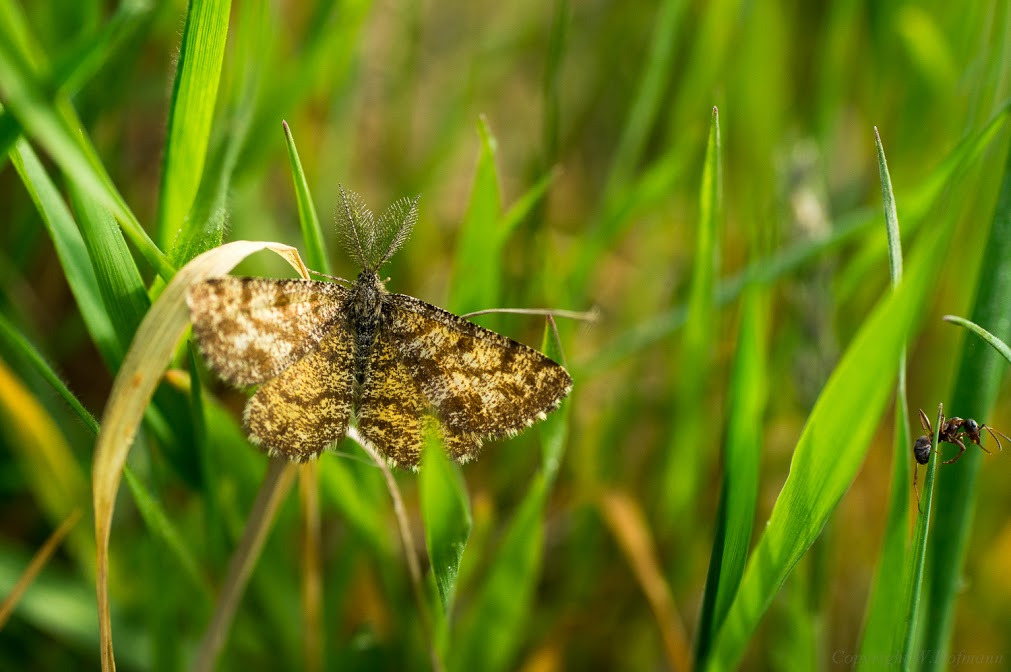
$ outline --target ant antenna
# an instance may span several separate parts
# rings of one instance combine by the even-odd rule
[[[984,424],[980,426],[985,428],[991,435],[997,443],[1000,451],[1004,450],[998,436],[998,435],[1002,436],[1006,440],[1011,441],[1011,437],[1009,437],[998,430],[996,430]]]

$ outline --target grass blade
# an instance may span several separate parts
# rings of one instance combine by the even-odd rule
[[[906,384],[906,351],[905,346],[899,356],[895,408],[895,431],[890,491],[881,556],[872,584],[861,645],[862,661],[877,660],[896,651],[910,626],[906,618],[905,585],[895,577],[907,576],[908,514],[910,499],[910,449],[911,445]],[[893,289],[900,284],[902,273],[902,258],[901,239],[894,193],[880,136],[875,127],[875,136],[889,253],[890,278]]]
[[[457,575],[473,522],[466,488],[458,467],[450,462],[438,435],[430,434],[427,439],[418,485],[421,509],[424,522],[426,545],[441,607],[442,621],[448,621],[452,612]],[[444,651],[443,643],[439,643],[440,649]]]
[[[101,290],[83,238],[70,212],[37,156],[26,141],[20,140],[11,156],[12,162],[22,179],[41,216],[52,241],[63,270],[68,285],[93,342],[109,368],[115,370],[122,359],[123,351],[111,320],[106,313]]]
[[[458,468],[449,461],[437,436],[429,436],[426,445],[423,464],[419,477],[419,493],[425,526],[426,543],[443,611],[448,616],[451,612],[456,578],[472,525],[469,501],[463,480]]]
[[[937,494],[938,506],[934,521],[934,533],[928,549],[927,594],[927,612],[932,616],[926,620],[922,647],[937,653],[923,669],[935,670],[945,663],[955,615],[955,598],[959,590],[961,571],[970,533],[976,481],[981,458],[980,451],[973,451],[945,470],[945,479]],[[988,258],[981,270],[975,302],[970,319],[1006,342],[1011,339],[1011,322],[1007,318],[1007,308],[1011,303],[1011,149],[1005,158],[1001,189],[988,238],[983,248]],[[957,401],[957,413],[965,417],[985,418],[995,399],[1003,370],[997,363],[998,352],[990,348],[978,348],[966,341],[963,347],[949,409]]]
[[[291,131],[286,121],[282,121],[292,172],[303,240],[305,247],[307,264],[312,268],[328,274],[332,273],[322,231],[306,178],[299,157]]]
[[[571,396],[562,401],[558,409],[552,413],[538,426],[542,447],[542,460],[541,471],[549,486],[553,484],[560,468],[568,437],[571,400]],[[566,361],[554,317],[548,317],[541,351],[550,358],[564,366]]]
[[[89,253],[105,308],[118,338],[119,353],[125,352],[150,303],[144,282],[119,228],[109,213],[87,193],[71,182],[69,191],[74,208],[77,213],[82,237]]]
[[[223,647],[235,613],[256,562],[261,554],[266,538],[278,509],[292,485],[296,474],[295,465],[283,458],[274,457],[269,460],[268,467],[255,502],[250,512],[242,538],[231,559],[226,577],[210,623],[201,641],[192,669],[198,672],[209,672],[214,669],[219,654]]]
[[[743,654],[760,619],[796,564],[815,540],[855,476],[870,443],[876,422],[888,399],[891,382],[889,372],[893,372],[910,326],[924,305],[950,235],[950,228],[937,228],[927,231],[917,248],[902,285],[880,303],[861,327],[820,395],[795,449],[789,475],[777,500],[767,526],[752,555],[739,590],[715,642],[707,670],[733,669]],[[847,450],[839,451],[841,436],[847,441]],[[867,420],[854,427],[852,417],[861,417]]]
[[[756,428],[761,427],[768,392],[766,380],[766,304],[754,288],[747,293],[744,300],[736,353],[731,376],[727,434],[724,450],[723,473],[713,544],[699,624],[695,659],[697,668],[702,666],[739,586],[743,575],[753,529],[757,500],[762,439]]]
[[[175,271],[164,255],[150,239],[116,188],[89,141],[67,119],[43,93],[44,89],[27,64],[15,52],[10,45],[7,25],[0,20],[0,90],[6,107],[22,126],[25,132],[45,148],[66,175],[91,193],[101,204],[112,212],[123,228],[124,232],[150,265],[164,278],[170,278]]]
[[[936,456],[927,464],[921,500],[922,512],[918,515],[913,542],[910,548],[907,571],[903,574],[906,578],[905,592],[897,607],[899,627],[892,627],[893,631],[898,630],[901,635],[903,661],[914,660],[916,655],[915,643],[918,634],[921,615],[920,606],[934,488],[933,488],[940,456]],[[943,418],[943,405],[939,405],[932,438],[932,446],[937,447]]]
[[[548,491],[548,483],[542,474],[536,478],[512,520],[494,557],[493,563],[454,639],[454,647],[450,650],[449,669],[464,671],[480,669],[491,672],[509,669],[525,630],[525,618],[532,608],[536,579],[539,573],[543,543],[543,513]]]
[[[669,667],[674,670],[691,670],[690,645],[667,583],[661,570],[654,543],[645,516],[635,501],[625,493],[609,491],[601,497],[598,505],[605,523],[617,542],[633,572],[649,603],[661,634]]]
[[[501,221],[501,200],[497,168],[495,163],[496,143],[485,118],[481,117],[478,124],[481,146],[469,203],[461,229],[455,259],[451,295],[449,303],[452,311],[460,314],[498,305],[501,277],[501,246],[504,241],[499,228]]]
[[[1011,364],[1011,347],[999,338],[990,332],[971,321],[954,315],[945,315],[943,319],[954,324],[964,327],[974,333],[992,346],[998,352]]]
[[[193,586],[199,589],[199,596],[209,602],[214,593],[207,578],[201,571],[195,557],[184,540],[182,535],[170,521],[163,506],[143,483],[135,476],[130,468],[126,466],[123,473],[135,503],[147,528],[154,538],[158,539],[175,559],[191,581]]]
[[[281,244],[244,241],[237,241],[204,253],[189,263],[174,277],[148,312],[138,331],[114,382],[101,424],[102,428],[96,444],[92,475],[96,538],[98,546],[97,565],[98,575],[97,588],[102,642],[101,649],[103,671],[108,672],[115,668],[108,597],[108,551],[115,498],[125,461],[144,411],[189,322],[189,314],[185,301],[186,289],[195,282],[228,272],[240,261],[254,252],[269,249],[281,255],[307,279],[308,274],[295,249]]]
[[[170,106],[158,211],[158,229],[161,243],[167,246],[176,235],[186,237],[184,227],[202,226],[203,222],[186,221],[197,194],[205,163],[228,30],[230,0],[190,0],[182,40]]]
[[[679,352],[680,369],[678,373],[674,400],[676,411],[668,433],[670,440],[667,451],[662,487],[663,499],[660,504],[663,517],[668,518],[686,509],[695,498],[703,467],[703,451],[698,449],[704,435],[706,384],[711,378],[710,363],[716,326],[714,290],[718,269],[719,240],[722,215],[722,176],[720,131],[718,111],[713,107],[709,135],[700,188],[699,217],[687,326]]]
[[[8,351],[25,361],[49,383],[61,398],[66,402],[93,434],[97,435],[99,431],[99,423],[70,390],[41,354],[4,316],[0,313],[0,340]]]
[[[0,429],[7,443],[13,450],[14,462],[30,486],[30,491],[49,520],[55,524],[65,518],[69,512],[87,505],[87,479],[58,425],[4,362],[0,361]],[[90,536],[82,529],[72,535],[70,546],[74,559],[87,575],[91,572],[93,547]]]
[[[2,630],[20,599],[48,561],[51,556],[81,518],[81,509],[75,509],[50,536],[35,555],[13,588],[7,594],[0,606],[0,630]]]

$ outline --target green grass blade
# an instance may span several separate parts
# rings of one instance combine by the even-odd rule
[[[51,238],[69,287],[93,342],[110,369],[116,369],[125,352],[120,343],[114,327],[106,312],[99,283],[91,263],[85,242],[58,190],[49,177],[40,161],[26,140],[20,140],[10,157],[37,208]]]
[[[467,492],[458,467],[449,461],[442,444],[437,435],[430,435],[427,440],[418,485],[422,515],[424,522],[426,544],[443,614],[447,618],[451,612],[458,570],[472,526],[472,520]]]
[[[44,89],[25,62],[11,49],[6,22],[0,20],[0,90],[6,107],[22,126],[25,132],[45,148],[53,159],[68,176],[87,190],[116,216],[125,233],[151,266],[164,278],[170,278],[174,272],[164,255],[150,239],[119,193],[86,137],[80,134],[80,124],[73,126],[70,122],[43,93]]]
[[[541,471],[549,486],[553,484],[561,464],[568,438],[570,409],[570,402],[568,398],[563,400],[560,407],[552,413],[538,426],[542,447],[542,462]],[[558,333],[553,318],[549,318],[546,325],[542,348],[542,352],[555,361],[564,366],[566,361]]]
[[[954,324],[964,327],[974,333],[992,346],[998,352],[1011,364],[1011,347],[999,338],[990,332],[971,321],[954,315],[945,315],[943,319]]]
[[[0,313],[0,342],[5,350],[17,357],[29,363],[72,409],[93,434],[97,435],[99,430],[99,424],[97,420],[85,407],[70,390],[42,355],[4,316]]]
[[[492,672],[509,669],[526,629],[525,619],[531,610],[537,578],[539,574],[544,532],[542,519],[548,491],[547,481],[542,476],[538,476],[515,514],[493,559],[493,563],[468,611],[468,616],[459,629],[449,654],[448,669],[461,671],[480,670]]]
[[[914,253],[902,285],[878,305],[857,333],[819,397],[795,449],[789,475],[778,498],[766,528],[753,553],[737,595],[714,644],[707,670],[733,669],[742,656],[759,621],[791,571],[817,537],[854,478],[870,445],[876,422],[890,396],[891,376],[911,325],[923,307],[946,248],[951,229],[938,227],[927,231]],[[854,426],[853,417],[866,419]]]
[[[144,0],[126,0],[119,3],[112,17],[100,27],[97,33],[87,36],[72,48],[65,51],[53,65],[52,79],[54,87],[69,96],[73,96],[108,62],[114,60],[123,44],[138,29],[154,10],[155,3]]]
[[[913,540],[908,558],[908,567],[906,573],[895,576],[906,576],[905,592],[897,607],[898,622],[893,624],[891,630],[901,635],[902,648],[901,653],[903,661],[914,660],[917,655],[916,643],[921,615],[920,608],[929,529],[933,500],[934,484],[940,456],[936,455],[927,465],[920,505],[922,509],[918,516]],[[943,418],[943,406],[939,405],[938,411],[933,427],[932,446],[937,447]]]
[[[293,177],[302,235],[305,247],[305,256],[308,266],[327,274],[331,274],[331,268],[325,246],[323,234],[306,178],[297,151],[292,133],[286,121],[282,121]]]
[[[198,190],[181,229],[172,241],[169,257],[171,263],[181,265],[204,252],[222,244],[228,220],[227,210],[235,174],[239,168],[257,109],[263,72],[270,61],[270,50],[263,47],[269,40],[268,31],[272,29],[272,17],[265,0],[256,0],[242,4],[234,19],[235,24],[232,36],[232,62],[236,64],[229,90],[220,92],[222,99],[219,107],[225,111],[210,144]]]
[[[69,192],[73,206],[78,216],[81,234],[88,251],[105,307],[106,312],[118,336],[120,352],[125,353],[150,303],[144,282],[119,228],[109,212],[95,201],[89,194],[72,182],[69,186]]]
[[[910,501],[910,452],[911,446],[906,384],[906,351],[904,347],[898,361],[895,413],[895,433],[890,491],[881,555],[872,584],[861,645],[862,661],[879,660],[897,650],[909,626],[906,620],[905,585],[895,577],[907,576],[908,516]],[[902,257],[901,240],[895,198],[880,136],[875,128],[875,136],[889,253],[889,263],[892,288],[898,287],[902,275]]]
[[[166,246],[178,235],[185,237],[185,228],[204,224],[187,218],[198,192],[206,158],[228,29],[230,0],[190,0],[171,99],[158,211],[158,229],[160,242]]]
[[[681,0],[666,0],[658,10],[653,34],[650,43],[650,49],[637,90],[632,100],[632,105],[612,162],[605,193],[609,193],[628,178],[635,170],[645,148],[647,138],[657,117],[674,63],[674,52],[679,22],[685,3]]]
[[[674,400],[676,411],[668,431],[669,440],[663,477],[661,509],[665,518],[684,510],[694,500],[703,466],[703,452],[698,449],[707,428],[704,409],[707,382],[711,377],[710,363],[716,326],[714,291],[718,269],[719,240],[722,216],[722,176],[720,131],[718,111],[713,107],[707,149],[703,167],[699,201],[699,220],[688,311],[688,323],[679,352],[680,370],[678,374]]]
[[[377,468],[358,464],[346,459],[326,459],[320,461],[319,478],[321,497],[325,503],[336,508],[344,521],[358,531],[362,538],[369,542],[381,557],[392,561],[396,555],[385,510],[379,506],[383,501],[378,498],[369,498],[368,493],[376,490],[363,487],[362,483],[369,475],[381,482],[383,478]]]
[[[771,258],[755,262],[733,277],[719,284],[717,289],[716,306],[723,306],[737,297],[744,287],[755,283],[770,284],[828,251],[838,249],[878,221],[876,210],[857,210],[839,218],[828,235],[814,240],[805,240],[776,253]],[[937,206],[937,202],[950,182],[963,168],[979,158],[999,135],[1011,116],[1011,102],[995,113],[982,130],[960,142],[923,183],[904,198],[903,219],[907,224],[907,233],[915,229]],[[649,321],[624,331],[611,343],[602,347],[595,358],[580,368],[584,375],[596,373],[628,358],[667,337],[687,322],[687,308],[682,305],[661,313]],[[867,254],[877,260],[885,251],[884,242],[874,237],[868,245],[880,251]],[[851,274],[859,281],[866,276],[867,268],[878,262],[855,261],[864,269]],[[837,284],[842,288],[836,294],[843,294],[848,283],[845,278]]]
[[[207,577],[200,570],[197,560],[179,531],[171,522],[162,505],[127,465],[122,473],[148,530],[154,538],[158,539],[175,559],[194,586],[199,589],[198,595],[205,600],[205,604],[209,605],[214,592]]]
[[[481,117],[478,124],[481,146],[469,203],[461,229],[455,260],[451,294],[449,304],[454,312],[462,314],[498,305],[501,277],[501,246],[504,241],[498,228],[501,220],[501,200],[497,168],[495,164],[496,142],[487,124],[487,120]]]
[[[761,427],[767,398],[766,341],[767,306],[758,289],[747,292],[744,300],[736,353],[731,376],[727,434],[723,462],[723,475],[712,550],[698,629],[696,648],[696,666],[701,667],[707,658],[714,639],[736,594],[743,575],[753,529],[758,493],[762,435],[755,429]]]
[[[928,614],[922,647],[938,653],[924,669],[936,670],[947,660],[947,652],[955,614],[955,598],[959,590],[961,571],[968,542],[975,499],[975,488],[982,451],[973,451],[946,469],[943,483],[937,494],[938,503],[929,555],[927,581]],[[1007,318],[1008,307],[1011,303],[1011,151],[1007,151],[1000,193],[988,239],[983,246],[987,261],[982,267],[971,321],[983,327],[1005,342],[1011,339],[1011,322]],[[985,419],[995,399],[1004,369],[997,365],[997,352],[990,348],[980,348],[966,342],[963,347],[949,410],[962,416]]]

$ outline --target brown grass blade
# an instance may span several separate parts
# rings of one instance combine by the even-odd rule
[[[0,631],[3,628],[23,594],[32,583],[58,547],[80,519],[82,515],[80,509],[75,509],[51,535],[39,549],[11,591],[0,605]]]
[[[645,517],[637,503],[625,493],[612,490],[604,493],[598,500],[598,505],[605,523],[616,540],[643,591],[656,619],[669,663],[674,670],[691,670],[690,648],[685,634],[684,627],[657,559],[656,550]]]

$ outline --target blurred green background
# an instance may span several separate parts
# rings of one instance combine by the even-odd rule
[[[96,435],[43,375],[51,369],[94,416],[100,419],[133,330],[174,269],[225,240],[275,240],[305,249],[282,120],[288,121],[322,228],[331,272],[355,277],[332,227],[338,183],[359,192],[377,213],[401,196],[422,194],[415,235],[385,269],[389,288],[459,312],[505,306],[599,311],[595,324],[560,319],[561,350],[576,384],[571,400],[546,426],[486,447],[480,460],[460,468],[473,520],[444,637],[434,642],[421,623],[383,476],[349,440],[319,463],[321,622],[308,620],[302,586],[306,549],[299,496],[287,496],[244,594],[219,669],[425,669],[435,648],[449,669],[666,669],[685,664],[751,669],[842,669],[860,653],[878,566],[885,584],[904,584],[912,550],[882,550],[892,483],[909,483],[911,436],[895,431],[895,367],[836,367],[865,327],[889,354],[905,339],[912,438],[920,433],[916,408],[972,417],[1011,434],[1010,366],[974,336],[939,319],[948,312],[974,319],[1006,341],[1011,333],[1011,218],[1006,101],[1011,83],[1011,10],[1006,2],[743,1],[435,3],[287,1],[56,2],[0,0],[0,199],[4,214],[0,234],[0,594],[8,593],[46,538],[75,508],[86,514],[16,605],[0,636],[0,668],[12,669],[94,668],[100,663],[89,477]],[[177,670],[191,664],[267,463],[238,429],[244,395],[221,385],[181,350],[133,449],[111,535],[111,601],[119,668]],[[972,445],[963,461],[939,468],[914,668],[955,667],[948,655],[989,656],[978,669],[1002,669],[1011,659],[1010,453],[985,456]],[[714,540],[738,523],[740,560],[760,539],[801,446],[814,446],[813,481],[796,475],[802,505],[783,506],[787,542],[767,540],[778,574],[755,562],[743,580],[763,599],[733,603],[729,619],[751,612],[758,626],[720,629],[738,580],[709,576],[717,617],[703,609]],[[889,264],[874,128],[887,154],[911,285],[893,329],[868,317],[889,290]],[[497,314],[476,321],[533,346],[544,339],[543,319]],[[426,527],[416,473],[396,474],[423,556]],[[246,275],[292,275],[286,264],[261,253],[239,266]],[[900,489],[895,517],[911,537],[916,501]],[[812,411],[834,371],[838,407]],[[789,556],[790,529],[811,537]],[[184,374],[192,370],[204,382],[199,399]],[[557,478],[548,463],[565,448]]]

